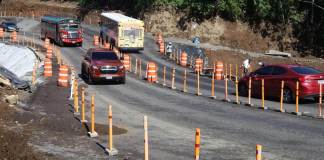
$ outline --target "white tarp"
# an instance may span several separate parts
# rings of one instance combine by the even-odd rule
[[[20,47],[11,45],[7,45],[3,43],[0,43],[0,65],[4,67],[15,74],[19,78],[27,80],[24,76],[28,73],[32,72],[33,70],[34,64],[37,59],[33,51],[25,47]]]

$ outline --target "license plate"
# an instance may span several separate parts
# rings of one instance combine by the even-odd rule
[[[324,80],[318,80],[319,85],[320,84],[324,84]]]
[[[112,76],[106,76],[105,78],[110,80],[111,78],[112,80]]]
[[[72,41],[73,44],[77,42],[73,41]]]

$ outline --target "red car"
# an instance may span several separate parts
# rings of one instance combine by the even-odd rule
[[[118,57],[115,52],[107,49],[99,48],[93,48],[89,49],[85,56],[84,60],[82,62],[81,70],[81,74],[86,77],[89,84],[91,84],[98,81],[108,81],[112,80],[117,81],[123,84],[125,83],[126,79],[125,69],[122,62],[121,61]]]
[[[280,98],[281,92],[281,81],[284,81],[284,85],[283,100],[286,104],[295,101],[296,89],[296,82],[299,81],[299,98],[305,98],[312,97],[316,101],[318,101],[319,93],[319,84],[324,82],[324,73],[317,69],[312,67],[300,65],[281,65],[269,65],[262,67],[246,76],[240,79],[239,84],[239,94],[243,96],[248,96],[248,92],[249,76],[252,80],[252,96],[259,97],[261,96],[262,88],[262,79],[264,79],[264,88],[266,97],[273,97]]]

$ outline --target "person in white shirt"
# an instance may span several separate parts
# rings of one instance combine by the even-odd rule
[[[168,45],[166,47],[166,56],[171,59],[172,58],[171,55],[173,51],[172,44],[172,42],[168,42]]]
[[[251,60],[249,59],[247,59],[243,61],[243,66],[242,64],[243,68],[243,72],[245,75],[249,72]]]

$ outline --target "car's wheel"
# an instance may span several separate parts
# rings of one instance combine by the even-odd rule
[[[125,84],[126,82],[126,77],[123,77],[120,81],[121,84]]]
[[[313,97],[314,100],[317,104],[319,101],[319,97]]]
[[[286,103],[292,103],[294,99],[293,96],[293,92],[288,88],[284,88],[283,95],[283,102]]]
[[[240,96],[246,96],[244,97],[248,96],[248,87],[244,84],[240,84],[239,83],[238,90]]]

